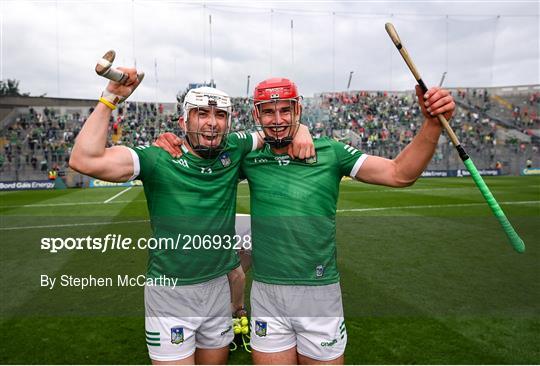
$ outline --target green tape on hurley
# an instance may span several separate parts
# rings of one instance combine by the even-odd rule
[[[470,173],[474,181],[497,219],[500,223],[512,246],[519,253],[523,253],[525,250],[525,244],[514,229],[509,221],[495,198],[482,178],[472,160],[470,159],[464,160],[464,164]]]

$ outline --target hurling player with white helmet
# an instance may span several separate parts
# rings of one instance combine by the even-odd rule
[[[243,132],[229,134],[231,121],[231,100],[227,94],[215,88],[203,87],[188,91],[183,101],[183,114],[178,124],[186,137],[182,145],[182,156],[178,158],[157,147],[149,146],[126,147],[122,146],[107,147],[108,122],[117,104],[128,98],[141,82],[134,68],[118,68],[129,76],[126,83],[109,82],[96,107],[85,123],[76,140],[70,159],[70,166],[81,173],[103,180],[118,182],[140,179],[143,183],[154,238],[177,238],[179,234],[189,238],[208,236],[225,241],[235,235],[236,194],[240,163],[247,154],[264,145],[257,135]],[[229,344],[233,338],[232,322],[230,305],[231,297],[227,274],[240,265],[237,253],[225,245],[209,248],[192,245],[186,249],[184,240],[178,248],[167,247],[149,250],[147,278],[157,282],[163,278],[175,281],[175,287],[165,284],[145,287],[145,335],[150,358],[153,364],[223,364],[227,360]],[[304,133],[305,140],[295,142],[297,150],[309,151],[312,146],[307,128]]]

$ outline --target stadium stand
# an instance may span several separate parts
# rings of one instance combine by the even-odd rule
[[[51,169],[57,171],[59,176],[64,177],[68,186],[85,186],[89,179],[72,171],[67,164],[74,140],[95,104],[93,100],[27,97],[2,97],[0,101],[0,173],[1,181],[47,179]],[[502,167],[502,174],[518,175],[530,159],[534,167],[540,167],[540,120],[539,116],[540,94],[538,86],[501,88],[451,89],[458,106],[451,125],[479,168],[484,169]],[[315,137],[329,136],[345,142],[370,154],[393,158],[409,143],[422,123],[414,92],[351,91],[335,93],[322,93],[304,100],[303,122],[308,125]],[[159,134],[168,131],[178,133],[177,124],[178,112],[174,103],[127,102],[116,111],[110,121],[110,145],[119,144],[131,146],[150,144]],[[443,134],[433,160],[427,169],[462,169],[462,164],[447,138]],[[232,130],[253,129],[248,98],[233,98]]]
[[[504,174],[518,175],[528,159],[532,159],[534,167],[539,165],[539,155],[538,126],[540,122],[538,117],[539,99],[538,86],[529,87],[482,89],[451,89],[458,105],[451,125],[461,142],[470,153],[478,166],[485,169],[495,168],[498,162],[502,165]],[[320,125],[315,128],[315,134],[326,134],[342,140],[368,153],[393,158],[408,143],[421,123],[420,112],[413,92],[389,93],[378,91],[324,93],[319,95],[321,108],[326,112],[320,120],[327,121],[325,129]],[[443,135],[439,142],[439,146],[428,169],[460,169],[462,163],[447,138]],[[502,99],[501,95],[505,95],[506,100],[512,100],[517,105],[528,105],[526,124],[495,114],[491,96],[496,96]]]

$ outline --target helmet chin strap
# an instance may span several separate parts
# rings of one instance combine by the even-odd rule
[[[193,142],[189,136],[187,129],[187,122],[186,125],[185,138],[187,142],[191,147],[198,155],[204,159],[212,160],[217,158],[223,151],[225,142],[226,135],[224,134],[219,145],[206,146],[201,144],[200,141],[201,132],[198,128],[196,132],[195,131],[196,137]],[[215,122],[213,113],[215,108],[212,103],[211,117],[213,122],[210,133],[211,132],[213,136],[215,132]]]
[[[296,134],[298,130],[298,125],[299,121],[296,119],[296,115],[295,111],[297,106],[296,101],[294,104],[289,100],[289,106],[293,108],[291,108],[292,120],[292,124],[288,124],[289,130],[289,134],[282,138],[278,138],[270,136],[266,133],[266,128],[272,128],[272,126],[267,126],[263,127],[263,139],[265,143],[276,149],[280,149],[286,147],[292,143],[293,139]],[[280,112],[277,108],[278,99],[272,102],[274,102],[276,106],[275,109],[275,123],[274,127],[277,128],[282,127],[276,123],[281,120],[280,116]],[[258,123],[262,125],[262,121]]]
[[[203,158],[206,159],[215,159],[219,156],[222,151],[221,149],[217,148],[210,148],[206,146],[202,145],[196,145],[192,144],[190,140],[188,135],[186,133],[186,140],[195,152]]]
[[[273,137],[269,136],[265,136],[264,139],[265,143],[269,144],[271,147],[279,149],[282,148],[286,147],[292,143],[293,137],[289,136],[285,137],[281,139],[277,139]]]

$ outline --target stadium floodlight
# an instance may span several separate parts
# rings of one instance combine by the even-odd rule
[[[507,218],[502,209],[479,173],[472,160],[461,145],[456,135],[450,126],[443,114],[439,114],[437,117],[449,136],[453,144],[458,152],[460,157],[496,218],[499,222],[513,247],[517,252],[522,253],[525,251],[525,245],[523,241],[519,236]],[[411,59],[407,51],[404,47],[394,27],[391,23],[386,23],[385,28],[390,37],[424,93],[426,93],[428,89]]]
[[[108,50],[101,59],[99,59],[96,65],[95,70],[97,74],[110,80],[118,82],[122,84],[126,82],[128,78],[127,74],[117,69],[112,67],[116,54],[114,50]],[[142,72],[137,74],[138,78],[141,82],[144,77],[144,73]]]

